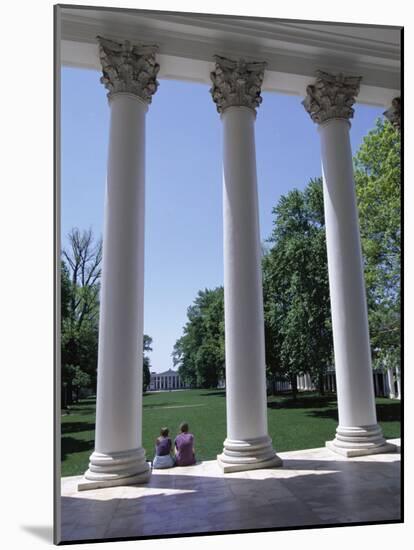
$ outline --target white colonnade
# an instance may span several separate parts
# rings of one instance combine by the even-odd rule
[[[103,69],[101,81],[107,89],[111,113],[105,208],[100,310],[96,420],[95,450],[90,458],[89,467],[78,487],[84,489],[145,482],[150,474],[141,440],[142,428],[142,363],[139,359],[142,353],[143,315],[144,271],[145,144],[145,121],[148,105],[157,88],[156,76],[159,67],[155,60],[155,47],[132,46],[127,42],[121,45],[104,39],[99,39],[99,51]]]
[[[339,421],[335,439],[327,444],[330,449],[346,456],[356,456],[393,450],[393,446],[387,444],[377,422],[375,404],[364,277],[353,171],[352,155],[349,132],[350,124],[349,120],[353,115],[352,106],[359,91],[360,77],[334,75],[318,71],[315,85],[309,86],[303,105],[319,128],[321,147],[326,232],[336,377]]]
[[[102,275],[95,449],[79,489],[142,483],[149,478],[149,470],[142,444],[142,364],[139,360],[143,320],[145,163],[145,121],[148,105],[157,88],[156,77],[159,67],[155,59],[156,46],[133,46],[128,42],[121,44],[99,38],[99,49],[103,72],[102,83],[107,87],[111,111]],[[215,56],[215,71],[211,73],[213,99],[221,116],[223,129],[223,203],[227,435],[218,462],[224,472],[281,466],[281,461],[273,449],[267,426],[264,326],[254,127],[266,63],[254,63]],[[326,444],[334,451],[349,456],[390,451],[394,448],[386,443],[376,418],[364,282],[349,133],[349,120],[353,113],[352,105],[359,90],[359,78],[337,76],[319,72],[315,86],[308,86],[304,106],[319,127],[321,141],[326,225],[339,421],[335,440]],[[396,98],[386,115],[399,129],[399,102]],[[306,373],[297,377],[298,389],[309,390],[313,387],[310,375]],[[400,377],[397,371],[398,394],[400,394]]]
[[[224,279],[227,434],[222,454],[218,456],[218,462],[224,472],[279,466],[282,462],[273,449],[267,428],[267,415],[264,324],[257,186],[254,127],[257,108],[262,100],[260,95],[265,63],[246,63],[242,60],[235,61],[216,56],[216,68],[211,74],[213,85],[211,92],[222,120],[223,130],[223,177]]]

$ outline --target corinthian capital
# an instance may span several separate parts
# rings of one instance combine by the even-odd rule
[[[336,75],[331,74],[318,70],[315,85],[309,85],[306,89],[307,95],[302,103],[314,122],[319,124],[327,120],[334,118],[340,118],[349,119],[353,117],[354,111],[352,107],[359,92],[361,77],[351,76],[345,76],[341,73]]]
[[[394,127],[398,131],[400,131],[401,125],[401,101],[400,97],[395,97],[392,101],[391,107],[383,113],[384,115]]]
[[[158,48],[156,45],[132,45],[128,40],[122,43],[118,43],[98,36],[100,62],[101,60],[103,75],[100,80],[109,92],[108,98],[118,92],[127,92],[138,96],[149,104],[152,100],[152,96],[156,91],[159,84],[156,77],[160,67],[155,58],[155,54]]]
[[[260,94],[264,76],[265,62],[247,62],[242,59],[236,61],[226,58],[218,56],[214,56],[216,62],[215,69],[210,75],[213,85],[210,92],[217,107],[217,112],[222,113],[227,107],[234,106],[245,106],[254,110],[259,106],[262,101]]]

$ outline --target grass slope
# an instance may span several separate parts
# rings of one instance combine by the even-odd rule
[[[147,452],[147,459],[152,458],[154,450],[154,443],[161,426],[169,426],[172,438],[177,434],[179,424],[186,420],[195,436],[197,458],[205,460],[214,459],[222,450],[222,444],[226,436],[225,392],[217,390],[186,390],[180,391],[147,393],[143,397],[143,445]],[[268,397],[268,418],[269,434],[273,440],[274,447],[277,452],[320,447],[324,446],[326,441],[333,438],[337,424],[336,398],[333,394],[322,397],[313,393],[302,393],[295,402],[289,394]],[[69,415],[62,416],[62,476],[81,475],[87,470],[89,456],[94,447],[95,399],[89,398],[72,407]],[[400,402],[382,398],[376,398],[378,418],[386,438],[400,437]]]

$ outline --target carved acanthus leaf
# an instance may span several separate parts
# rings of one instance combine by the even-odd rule
[[[216,63],[215,70],[210,75],[213,85],[210,92],[217,107],[217,111],[221,114],[226,107],[234,106],[245,106],[255,110],[262,103],[261,90],[266,62],[248,62],[242,59],[236,61],[216,55],[214,56]]]
[[[392,101],[391,107],[383,113],[384,115],[394,127],[399,132],[401,128],[401,101],[400,97],[395,97]]]
[[[118,92],[127,92],[138,96],[149,104],[152,100],[152,96],[156,91],[159,84],[156,78],[160,67],[156,61],[155,54],[158,49],[157,45],[133,45],[128,41],[121,43],[106,39],[98,36],[100,62],[101,60],[103,75],[100,80],[104,85],[108,91],[108,97]]]
[[[307,95],[302,103],[314,122],[319,124],[332,118],[340,118],[349,119],[353,117],[354,111],[352,107],[359,92],[361,79],[363,77],[349,76],[344,76],[342,73],[335,75],[318,70],[315,85],[309,85],[306,89]]]

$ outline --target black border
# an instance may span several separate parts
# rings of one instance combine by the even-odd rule
[[[60,214],[61,166],[60,134],[61,124],[61,81],[60,77],[61,71],[60,44],[61,38],[60,30],[61,22],[59,5],[54,5],[53,10],[53,61],[54,65],[53,96],[53,146],[54,150],[53,161],[53,172],[54,176],[53,187],[53,232],[54,274],[53,304],[54,334],[53,340],[54,370],[53,399],[53,426],[54,430],[53,447],[53,494],[54,498],[53,515],[53,544],[60,544],[61,524],[60,504],[61,500],[61,423],[61,394],[60,390],[61,382],[61,354],[60,325],[61,314],[60,309],[60,259],[61,255],[60,246],[60,225],[61,221]]]
[[[405,184],[404,157],[404,60],[404,43],[405,39],[403,26],[400,32],[401,55],[400,60],[401,121],[400,136],[401,147],[400,158],[400,175],[401,179],[400,208],[401,232],[401,254],[400,277],[400,297],[401,303],[400,318],[401,322],[400,343],[400,375],[401,393],[400,397],[401,403],[401,498],[400,504],[401,506],[401,523],[404,523],[405,512],[404,499],[405,494],[404,491],[405,456],[404,445],[405,424],[404,403],[405,399],[404,376],[405,363],[404,358],[405,325],[404,320],[404,265],[405,261],[404,256],[404,243],[405,239],[404,232],[405,228],[404,219],[404,188]]]

